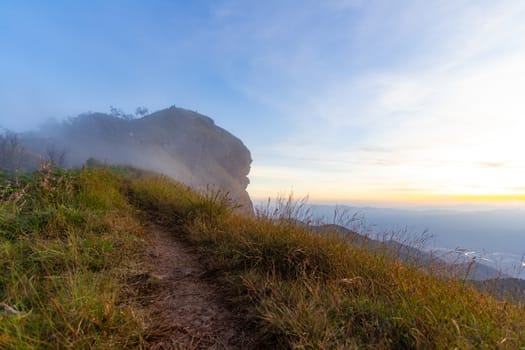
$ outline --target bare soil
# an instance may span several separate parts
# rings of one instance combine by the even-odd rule
[[[140,295],[148,316],[148,337],[149,349],[254,349],[255,340],[244,327],[242,315],[236,315],[229,308],[217,285],[205,278],[205,269],[196,252],[174,234],[155,224],[148,224],[147,233],[149,245],[146,255],[146,272],[136,276],[133,284],[140,289]]]

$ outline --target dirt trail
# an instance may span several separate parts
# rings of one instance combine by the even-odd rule
[[[150,245],[146,260],[146,272],[139,283],[146,289],[142,293],[145,305],[151,318],[149,327],[151,335],[148,341],[151,345],[150,349],[250,349],[254,347],[254,340],[243,330],[241,317],[232,313],[221,298],[218,288],[204,278],[204,268],[195,252],[173,234],[154,224],[149,224],[147,228]]]

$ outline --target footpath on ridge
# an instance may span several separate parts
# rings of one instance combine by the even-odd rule
[[[151,345],[150,349],[253,349],[255,342],[253,337],[243,329],[243,320],[241,316],[233,314],[229,309],[217,286],[212,281],[205,279],[205,269],[197,253],[174,233],[152,222],[147,222],[146,227],[148,242],[145,259],[145,272],[142,276],[138,276],[134,284],[142,289],[143,303],[150,316],[149,327],[152,332],[148,341]]]

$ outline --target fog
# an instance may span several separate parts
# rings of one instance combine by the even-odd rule
[[[508,209],[477,211],[443,210],[417,210],[382,208],[342,206],[349,213],[357,213],[363,220],[362,228],[371,234],[380,235],[386,232],[405,231],[415,236],[425,233],[432,237],[427,244],[435,247],[465,248],[489,252],[506,252],[516,254],[525,254],[525,211],[516,209]],[[334,206],[326,205],[312,205],[313,212],[317,215],[329,218],[333,216]]]
[[[250,152],[240,140],[225,130],[215,125],[214,120],[195,112],[173,106],[150,114],[146,109],[137,110],[135,115],[127,114],[118,109],[113,108],[111,114],[99,113],[86,113],[62,122],[49,122],[34,131],[16,134],[6,134],[0,141],[0,170],[12,171],[19,169],[30,171],[37,169],[42,161],[52,163],[60,167],[80,167],[87,163],[125,164],[160,173],[198,189],[203,189],[210,185],[229,193],[234,201],[250,212],[251,202],[246,191],[251,160]]]

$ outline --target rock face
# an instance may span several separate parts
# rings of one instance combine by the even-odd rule
[[[195,112],[175,107],[171,107],[151,114],[139,119],[128,120],[101,113],[95,113],[82,115],[66,123],[47,128],[37,138],[26,137],[25,144],[31,151],[42,153],[51,143],[54,150],[65,150],[68,166],[79,166],[91,157],[112,164],[128,164],[162,173],[198,189],[202,189],[208,186],[229,192],[230,196],[241,208],[245,212],[253,212],[252,204],[246,189],[249,183],[248,176],[252,159],[249,150],[240,140],[225,130],[215,125],[213,120]]]

